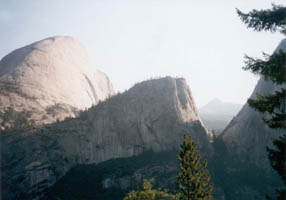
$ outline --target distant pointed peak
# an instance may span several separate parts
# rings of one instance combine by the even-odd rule
[[[213,99],[209,102],[216,103],[222,103],[222,101],[220,99],[216,98]]]

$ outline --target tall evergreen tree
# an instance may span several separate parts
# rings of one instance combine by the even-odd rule
[[[262,113],[266,113],[269,117],[264,117],[263,119],[270,128],[279,129],[286,129],[286,89],[281,87],[281,90],[277,91],[273,94],[263,95],[257,94],[257,98],[248,100],[249,106]],[[242,21],[246,24],[248,28],[252,28],[256,31],[262,31],[262,30],[274,32],[278,31],[284,35],[286,35],[286,9],[285,5],[278,5],[272,4],[272,8],[265,10],[253,10],[248,13],[244,13],[237,9],[237,12]],[[261,75],[266,79],[272,80],[277,85],[286,84],[286,51],[281,51],[270,56],[264,53],[264,59],[258,59],[247,56],[245,56],[245,70],[250,70],[252,73]],[[286,133],[284,135],[273,141],[275,149],[271,149],[267,146],[268,157],[272,167],[281,177],[286,186]],[[276,190],[278,194],[276,198],[278,200],[286,200],[286,189],[279,189],[281,190]],[[267,199],[271,199],[268,195]]]
[[[197,149],[197,144],[192,140],[190,136],[185,136],[183,144],[181,146],[181,151],[178,156],[179,168],[180,171],[177,176],[177,185],[181,192],[181,199],[186,200],[210,200],[214,199],[211,194],[211,192],[213,189],[213,185],[209,184],[210,179],[210,175],[206,168],[207,166],[207,161],[205,160],[203,164],[201,164],[200,153]]]

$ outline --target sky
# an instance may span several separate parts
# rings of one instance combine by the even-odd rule
[[[167,75],[175,77],[182,77],[186,79],[198,107],[205,105],[214,98],[218,98],[223,101],[244,104],[254,88],[259,77],[242,70],[244,53],[259,58],[263,52],[271,54],[283,38],[281,34],[277,33],[255,32],[247,28],[240,20],[236,13],[235,7],[245,12],[255,9],[270,8],[272,1],[268,0],[172,0],[26,0],[0,0],[0,59],[13,50],[48,37],[62,35],[72,36],[79,39],[86,48],[95,69],[105,72],[110,79],[116,91],[123,91],[131,87],[136,83],[150,78],[163,77]],[[274,0],[278,4],[285,3],[285,0]]]

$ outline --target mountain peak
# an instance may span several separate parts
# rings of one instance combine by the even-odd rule
[[[196,106],[189,87],[185,79],[183,78],[175,78],[169,76],[161,78],[151,79],[138,83],[136,83],[133,87],[129,89],[126,95],[130,96],[131,95],[135,97],[140,97],[140,101],[144,100],[151,101],[147,99],[152,99],[152,102],[159,106],[160,106],[160,102],[167,104],[165,109],[171,106],[174,108],[174,113],[177,113],[181,120],[185,122],[196,120],[200,120],[199,117]]]
[[[234,115],[240,110],[241,106],[240,104],[225,102],[224,102],[217,98],[215,98],[212,100],[204,106],[199,109],[200,113],[202,114],[206,114],[206,113],[210,114],[214,114],[216,115],[220,114],[229,115]]]
[[[34,114],[39,113],[32,118],[37,121],[46,121],[41,119],[42,113],[45,113],[47,122],[55,121],[57,118],[62,119],[73,114],[73,110],[84,109],[98,103],[99,100],[103,100],[114,93],[113,88],[107,76],[100,72],[94,71],[84,46],[77,39],[67,36],[56,36],[39,41],[15,50],[10,53],[0,61],[0,101],[1,99],[0,112],[9,107],[20,111],[25,110],[29,111],[34,110],[38,110]],[[49,114],[49,108],[58,106],[60,105],[62,111],[66,110],[67,115],[63,113],[55,116]]]
[[[208,104],[219,104],[223,103],[220,99],[216,98],[212,99]]]

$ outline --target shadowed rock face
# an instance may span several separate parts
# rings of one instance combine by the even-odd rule
[[[75,111],[87,108],[98,103],[99,100],[103,100],[114,93],[112,86],[107,76],[103,73],[98,71],[93,72],[86,50],[78,40],[71,37],[54,37],[42,40],[16,50],[4,57],[0,62],[0,112],[9,106],[18,111],[24,111],[22,110],[32,111],[32,119],[39,123],[49,123],[59,119],[61,120],[68,116],[74,116]]]
[[[262,120],[263,115],[247,105],[249,104],[245,104],[241,110],[225,129],[221,136],[229,149],[235,153],[246,156],[246,155],[250,158],[255,162],[258,162],[267,160],[265,147],[272,144],[272,140],[280,135],[286,131],[284,130],[276,130],[268,128],[266,124]],[[257,93],[263,95],[268,94],[272,94],[276,91],[282,90],[280,88],[286,88],[286,85],[279,86],[275,85],[272,81],[263,79],[265,77],[261,77],[256,86],[250,98],[255,99]],[[286,40],[283,40],[275,51],[276,53],[280,50],[286,50]]]
[[[126,157],[137,155],[149,150],[156,152],[160,152],[174,150],[178,150],[183,138],[184,134],[191,134],[204,153],[210,153],[210,144],[208,138],[207,131],[200,121],[195,104],[190,91],[184,79],[174,79],[169,77],[160,79],[147,81],[137,84],[125,93],[114,96],[84,112],[77,118],[67,120],[47,126],[33,133],[17,134],[9,134],[2,137],[3,141],[3,177],[4,193],[12,199],[24,192],[29,193],[35,193],[53,184],[71,168],[78,164],[97,163],[113,158]],[[12,193],[11,188],[17,189],[18,193]]]

